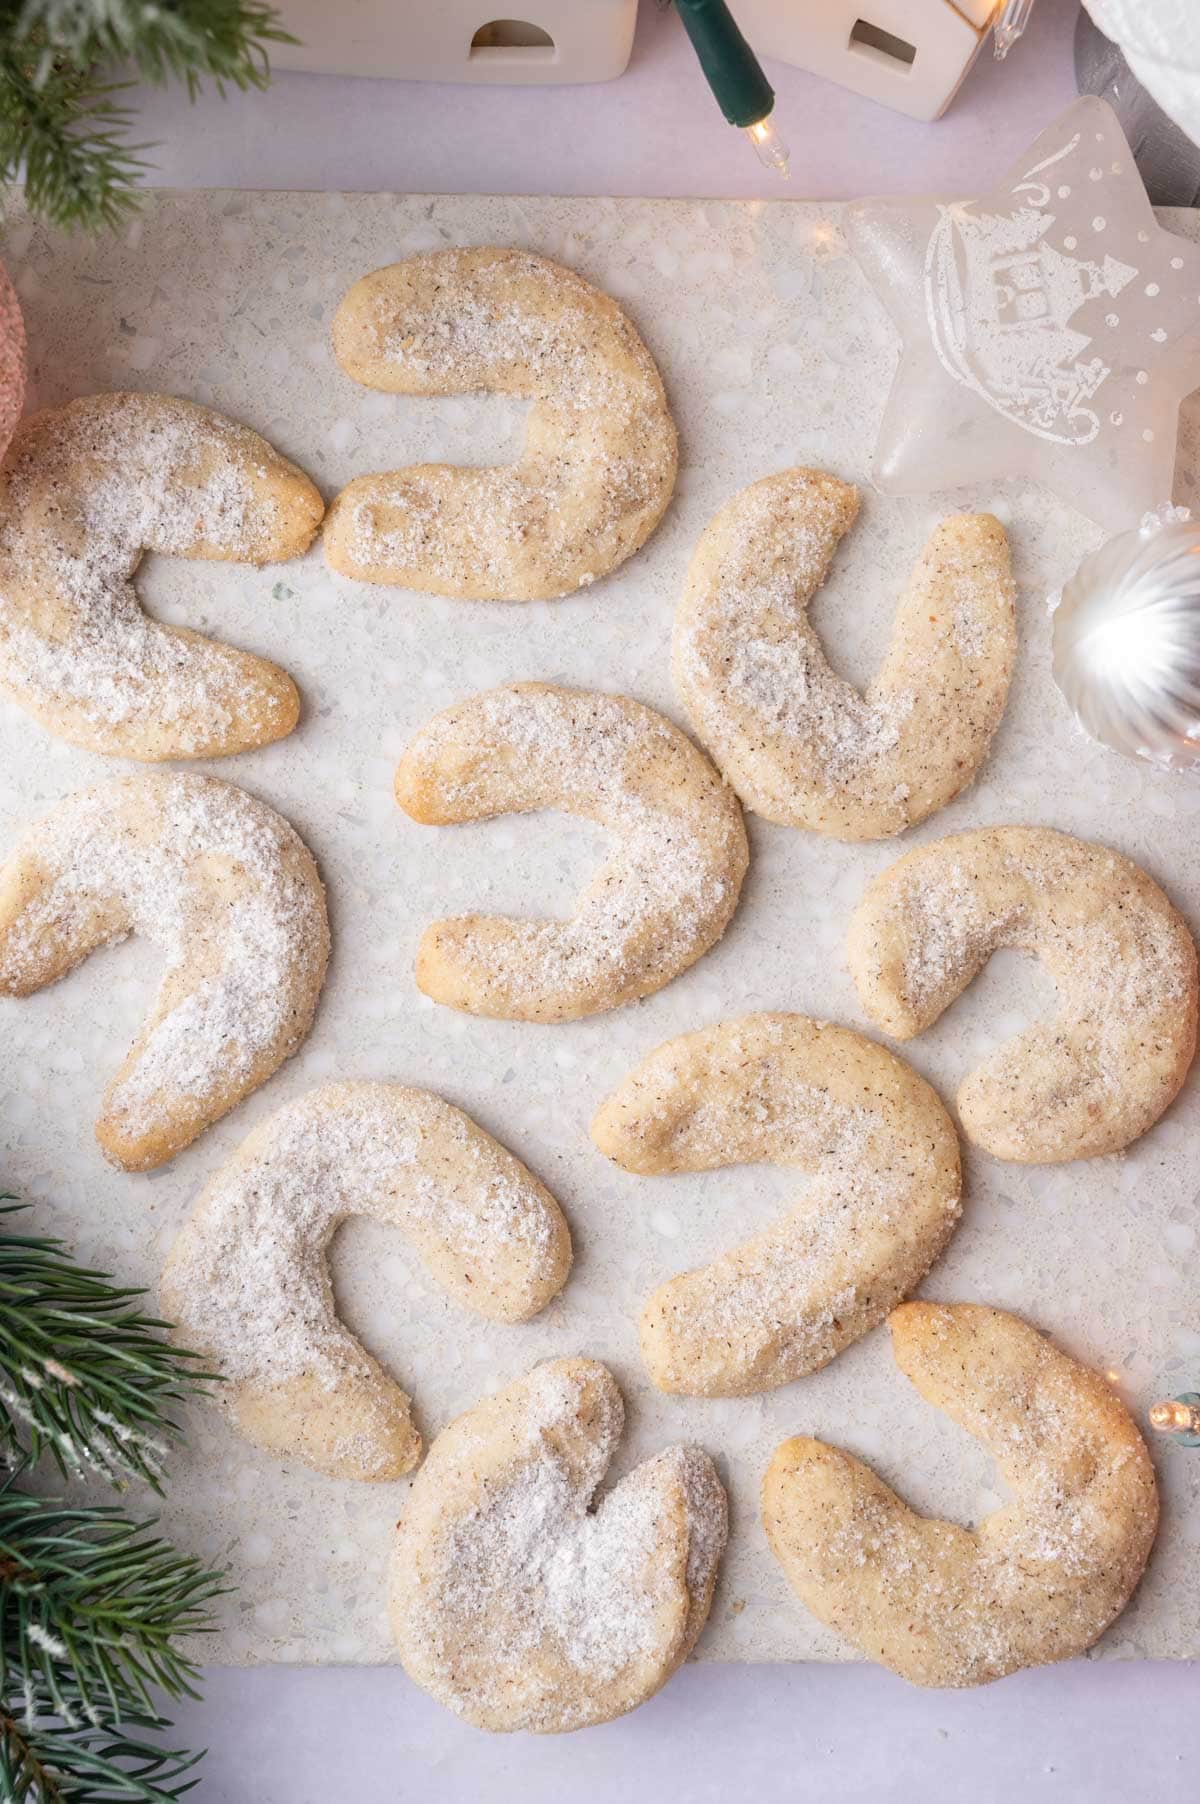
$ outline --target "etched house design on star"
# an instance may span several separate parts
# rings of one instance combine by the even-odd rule
[[[1046,241],[1055,217],[1027,207],[1010,216],[972,214],[961,205],[942,208],[926,257],[926,300],[933,345],[945,369],[1014,423],[1041,436],[1079,445],[1095,437],[1100,421],[1087,406],[1112,370],[1098,354],[1084,359],[1094,340],[1071,323],[1085,303],[1101,296],[1116,297],[1138,271],[1106,254],[1102,264],[1074,258]]]

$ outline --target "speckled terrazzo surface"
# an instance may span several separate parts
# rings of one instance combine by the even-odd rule
[[[499,399],[407,400],[359,391],[333,365],[327,324],[349,282],[376,265],[443,243],[516,243],[568,261],[627,305],[660,364],[682,436],[680,489],[663,525],[640,556],[575,600],[515,608],[362,588],[329,575],[321,556],[259,573],[151,559],[141,581],[151,609],[277,659],[301,685],[303,725],[284,744],[208,766],[283,810],[315,850],[329,888],[335,942],[330,977],[311,1040],[277,1078],[160,1173],[132,1178],[106,1168],[90,1135],[101,1090],[136,1027],[154,979],[153,954],[135,942],[105,953],[35,999],[0,1002],[0,1143],[5,1181],[39,1203],[38,1221],[129,1282],[153,1285],[170,1239],[203,1181],[263,1115],[321,1079],[364,1075],[427,1085],[469,1110],[547,1181],[570,1216],[578,1261],[564,1294],[530,1325],[504,1328],[469,1317],[431,1288],[405,1244],[379,1227],[351,1222],[335,1244],[335,1279],[344,1315],[409,1389],[426,1434],[540,1357],[578,1351],[605,1358],[623,1385],[630,1424],[613,1476],[672,1439],[696,1439],[716,1456],[732,1492],[732,1542],[700,1657],[845,1659],[850,1651],[791,1602],[757,1524],[756,1488],[773,1446],[793,1431],[835,1438],[870,1460],[918,1507],[973,1522],[999,1502],[985,1455],[910,1392],[878,1331],[814,1378],[759,1399],[711,1402],[660,1397],[642,1376],[634,1327],[641,1300],[664,1277],[706,1259],[776,1213],[798,1180],[787,1172],[751,1167],[694,1178],[635,1179],[608,1166],[586,1138],[593,1108],[642,1054],[672,1034],[748,1009],[787,1008],[863,1026],[843,957],[845,921],[864,884],[901,846],[845,846],[751,820],[752,866],[738,914],[720,946],[662,993],[614,1014],[555,1029],[475,1020],[435,1008],[415,991],[410,966],[423,924],[478,904],[492,910],[565,910],[599,851],[591,831],[550,816],[438,831],[407,823],[390,795],[394,761],[416,725],[454,698],[505,679],[542,678],[627,692],[678,717],[667,674],[670,616],[697,533],[736,487],[801,460],[862,482],[897,348],[885,316],[840,246],[836,208],[802,204],[155,193],[130,233],[95,244],[57,239],[10,214],[5,251],[29,325],[34,405],[121,385],[178,392],[244,419],[304,466],[330,497],[352,475],[422,458],[499,463],[517,454],[523,410]],[[1200,1385],[1200,1094],[1194,1076],[1171,1114],[1125,1157],[1044,1170],[1003,1165],[968,1149],[966,1218],[923,1293],[1021,1311],[1114,1378],[1139,1412],[1158,1390]],[[980,782],[902,845],[981,823],[1033,821],[1104,839],[1145,863],[1196,925],[1200,920],[1200,787],[1123,761],[1078,736],[1051,682],[1045,600],[1099,533],[1036,490],[1012,486],[907,502],[865,495],[862,517],[814,614],[836,666],[861,682],[884,650],[893,600],[934,518],[969,504],[990,507],[1009,525],[1021,589],[1021,651],[1008,713]],[[339,1485],[251,1450],[209,1411],[196,1410],[162,1515],[168,1532],[234,1578],[208,1660],[377,1662],[391,1658],[381,1585],[390,1532],[407,1488]],[[1099,1654],[1200,1655],[1200,1454],[1159,1450],[1166,1516],[1147,1580]],[[1049,986],[1028,963],[1004,955],[906,1056],[949,1097],[968,1064],[1048,1002]],[[122,767],[52,741],[17,710],[0,704],[0,846],[54,799]],[[1200,436],[1193,419],[1182,440],[1177,499],[1193,500]],[[1200,239],[1195,215],[1170,221]]]

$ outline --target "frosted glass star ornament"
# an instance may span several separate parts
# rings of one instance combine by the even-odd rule
[[[902,354],[878,438],[872,474],[880,490],[906,494],[1012,477],[1040,480],[1066,501],[1110,527],[1130,524],[1171,498],[1179,403],[1200,381],[1200,247],[1158,226],[1117,117],[1107,103],[1090,95],[1077,101],[1041,135],[994,191],[968,202],[866,200],[849,208],[846,230],[851,249],[903,336]]]

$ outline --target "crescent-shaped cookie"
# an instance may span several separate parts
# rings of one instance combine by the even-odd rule
[[[328,1084],[290,1103],[263,1122],[206,1187],[171,1250],[162,1278],[161,1305],[182,1339],[226,1380],[215,1396],[242,1434],[266,1451],[296,1458],[332,1478],[380,1481],[393,1480],[414,1467],[422,1449],[407,1395],[338,1319],[326,1257],[328,1245],[343,1219],[362,1214],[401,1229],[434,1278],[457,1302],[491,1320],[520,1323],[538,1312],[564,1284],[572,1260],[569,1230],[556,1201],[519,1161],[458,1109],[429,1092],[374,1081]]]
[[[656,991],[698,959],[721,935],[734,911],[749,855],[738,801],[700,751],[665,717],[629,699],[535,683],[520,683],[476,695],[432,718],[410,744],[396,771],[397,802],[415,821],[440,825],[553,807],[592,820],[612,833],[616,847],[567,920],[512,920],[475,914],[437,922],[425,931],[417,955],[416,976],[419,988],[438,1002],[474,1014],[543,1022],[570,1020],[612,1008]]]
[[[144,775],[112,782],[68,796],[31,827],[0,870],[0,994],[24,998],[65,974],[95,949],[136,932],[163,952],[165,969],[147,1020],[106,1094],[95,1134],[109,1161],[127,1170],[145,1170],[164,1163],[269,1077],[307,1036],[325,973],[329,939],[323,886],[306,845],[282,817],[232,784],[191,774]]]
[[[832,670],[806,611],[859,507],[856,489],[822,472],[800,468],[772,475],[739,492],[712,520],[697,545],[673,629],[673,668],[676,691],[698,736],[747,807],[769,820],[854,841],[895,835],[943,806],[975,778],[1003,712],[1015,655],[1014,593],[1006,534],[991,515],[953,515],[934,529],[899,603],[887,656],[865,695]]]
[[[1058,1005],[1051,1019],[1033,1024],[984,1060],[961,1084],[957,1106],[966,1135],[997,1157],[1022,1162],[1056,1162],[1111,1153],[1127,1146],[1155,1122],[1179,1092],[1195,1051],[1197,1015],[1197,956],[1189,930],[1158,886],[1132,861],[1108,849],[1049,829],[1007,826],[958,834],[919,848],[889,867],[869,885],[850,922],[848,960],[862,1005],[873,1022],[895,1038],[908,1039],[933,1024],[1000,946],[1037,956],[1057,985]]]
[[[1134,1422],[1103,1377],[1065,1355],[1033,1328],[1003,1311],[972,1305],[917,1303],[904,1304],[890,1318],[895,1359],[920,1394],[988,1448],[1013,1499],[973,1530],[916,1514],[868,1467],[838,1448],[800,1436],[776,1449],[762,1486],[763,1521],[772,1551],[800,1599],[820,1620],[847,1636],[864,1654],[918,1685],[953,1688],[984,1683],[1016,1670],[1076,1656],[1092,1645],[1124,1608],[1141,1576],[1153,1543],[1159,1510],[1153,1466]]]
[[[465,599],[525,600],[561,598],[611,571],[644,544],[665,511],[675,483],[678,443],[656,365],[636,330],[615,302],[570,270],[526,251],[490,247],[433,251],[374,272],[354,284],[332,323],[335,356],[346,374],[370,388],[413,395],[452,395],[483,389],[531,400],[524,454],[514,465],[494,468],[423,465],[357,478],[335,499],[326,525],[325,548],[330,567],[344,576]]]
[[[654,1175],[765,1161],[797,1166],[812,1177],[809,1187],[784,1218],[703,1268],[680,1275],[653,1292],[639,1325],[643,1360],[660,1390],[705,1396],[747,1395],[786,1383],[822,1367],[871,1328],[923,1277],[952,1234],[960,1213],[961,1178],[957,1139],[948,1115],[934,1091],[902,1060],[857,1033],[795,1015],[761,1013],[684,1035],[652,1051],[602,1106],[591,1127],[598,1148],[628,1171]]]
[[[292,680],[274,664],[188,630],[156,623],[142,612],[132,581],[144,552],[260,565],[297,556],[307,548],[322,517],[323,504],[314,484],[256,433],[189,401],[153,394],[116,393],[88,396],[24,421],[0,469],[0,691],[56,735],[95,752],[146,761],[226,755],[288,735],[298,719],[299,698]]]
[[[389,1581],[390,1614],[402,1664],[411,1678],[452,1711],[485,1730],[556,1733],[606,1721],[637,1707],[659,1690],[688,1656],[706,1620],[727,1532],[726,1498],[710,1458],[695,1447],[676,1445],[640,1464],[593,1507],[593,1499],[622,1436],[622,1398],[607,1368],[592,1360],[569,1357],[544,1364],[462,1415],[439,1434],[411,1488],[395,1541]]]

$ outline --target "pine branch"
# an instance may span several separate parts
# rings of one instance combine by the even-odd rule
[[[126,1718],[119,1733],[103,1727],[68,1730],[54,1723],[30,1729],[24,1720],[0,1711],[0,1797],[7,1804],[117,1804],[126,1800],[141,1800],[145,1804],[172,1804],[195,1786],[194,1768],[203,1755],[167,1748],[146,1739],[144,1732],[156,1733],[171,1728],[168,1720],[155,1716]]]
[[[0,1485],[0,1801],[4,1804],[171,1804],[191,1789],[199,1755],[164,1745],[157,1737],[171,1729],[155,1698],[195,1696],[196,1668],[176,1640],[211,1628],[209,1605],[224,1589],[223,1576],[173,1549],[148,1522],[134,1521],[113,1507],[78,1505],[27,1494],[14,1482],[31,1459],[49,1451],[65,1475],[89,1465],[117,1484],[135,1472],[159,1489],[163,1445],[180,1431],[168,1412],[207,1380],[191,1356],[159,1338],[163,1324],[136,1307],[142,1291],[116,1288],[106,1275],[76,1267],[56,1240],[5,1232],[3,1225],[21,1206],[0,1196],[0,1456],[12,1469]]]
[[[42,1804],[100,1804],[100,1800],[143,1799],[155,1804],[180,1797],[193,1783],[186,1776],[200,1757],[145,1738],[171,1728],[154,1703],[154,1688],[173,1698],[195,1695],[196,1667],[175,1645],[175,1637],[209,1629],[208,1606],[223,1589],[221,1577],[177,1553],[145,1524],[134,1523],[113,1508],[54,1504],[18,1491],[10,1481],[0,1492],[0,1717],[0,1798]]]
[[[115,226],[135,208],[145,146],[125,139],[131,113],[122,100],[130,85],[105,79],[101,72],[115,63],[132,64],[142,79],[160,84],[178,79],[193,98],[204,80],[211,79],[222,93],[227,83],[241,89],[265,87],[269,78],[268,45],[293,41],[266,0],[0,0],[0,182],[15,180],[24,171],[29,207],[61,226]]]
[[[98,80],[93,70],[65,63],[50,66],[39,80],[31,71],[27,50],[0,42],[0,182],[13,182],[23,173],[29,208],[60,225],[116,226],[137,207],[136,183],[144,168],[139,152],[146,146],[128,144],[122,136],[131,115],[118,101],[123,86]]]
[[[142,1291],[114,1287],[106,1274],[85,1270],[71,1262],[59,1241],[7,1232],[4,1223],[23,1208],[11,1198],[0,1197],[0,1461],[51,1454],[65,1476],[90,1467],[115,1482],[134,1474],[161,1490],[161,1463],[167,1444],[182,1432],[170,1412],[210,1381],[193,1356],[159,1337],[167,1325],[137,1308]]]
[[[209,1625],[207,1606],[224,1589],[220,1576],[206,1570],[196,1559],[178,1554],[154,1532],[154,1523],[136,1523],[113,1507],[54,1503],[19,1491],[10,1481],[0,1492],[0,1692],[6,1697],[40,1696],[68,1726],[121,1721],[126,1712],[154,1714],[154,1688],[171,1697],[195,1696],[196,1666],[174,1645],[177,1636],[203,1632]]]
[[[223,1589],[221,1577],[174,1550],[152,1532],[153,1524],[134,1523],[112,1508],[56,1505],[17,1491],[10,1482],[0,1493],[0,1698],[0,1797],[43,1804],[97,1804],[112,1799],[140,1799],[157,1804],[183,1796],[194,1781],[186,1777],[200,1757],[145,1738],[171,1728],[154,1703],[153,1688],[171,1697],[195,1696],[196,1666],[174,1646],[176,1637],[209,1629],[208,1606]]]
[[[243,88],[265,86],[269,77],[268,44],[295,41],[280,23],[272,5],[257,0],[76,0],[5,0],[0,15],[9,14],[14,37],[25,42],[41,40],[78,65],[133,61],[143,79],[161,83],[173,79],[183,80],[192,93],[204,77]]]

